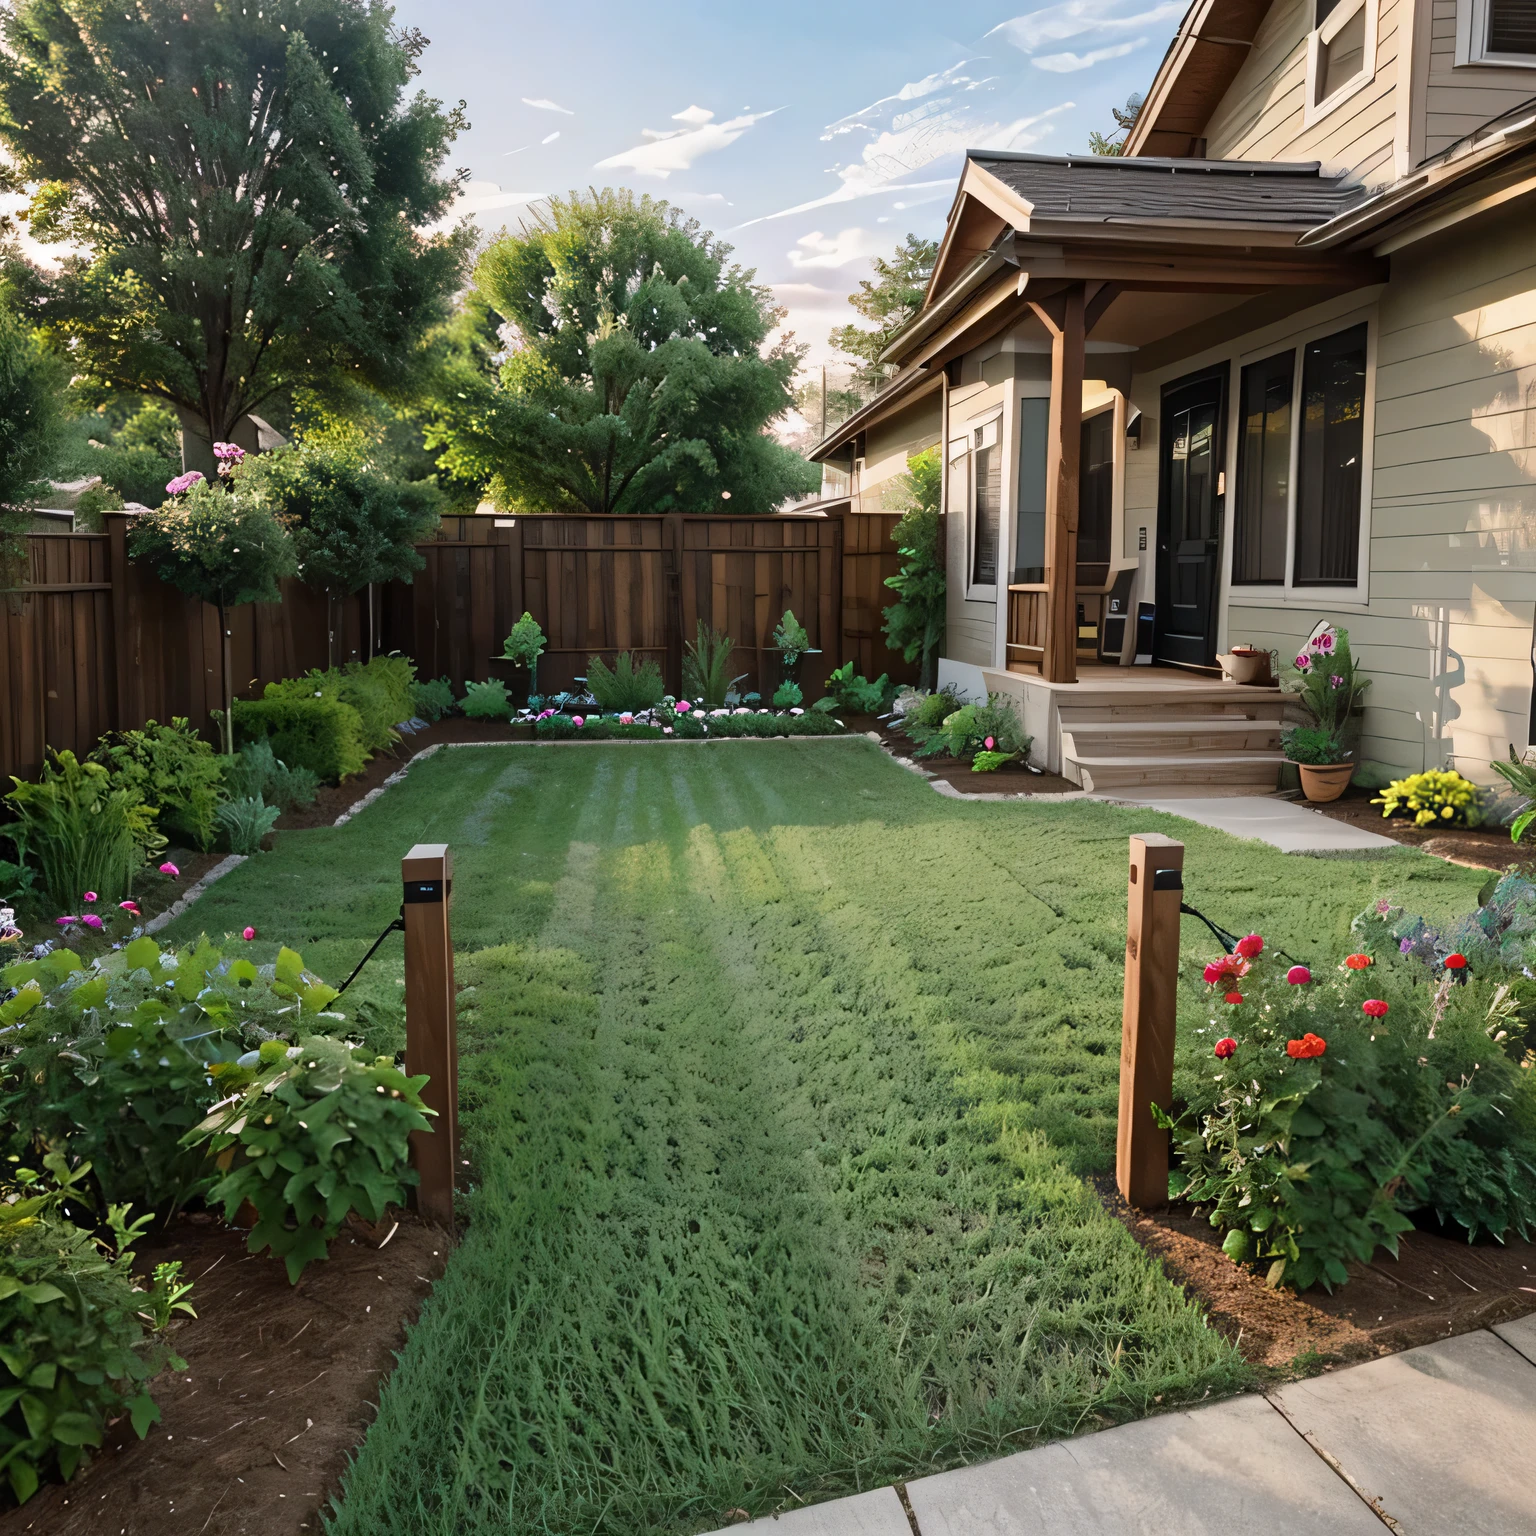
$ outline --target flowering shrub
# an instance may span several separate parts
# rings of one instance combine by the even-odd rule
[[[165,490],[168,495],[175,497],[183,494],[199,483],[203,482],[205,478],[201,471],[191,470],[175,477],[166,484]]]
[[[1481,821],[1481,793],[1478,787],[1457,772],[1432,770],[1392,782],[1371,804],[1382,805],[1384,819],[1400,813],[1412,814],[1416,826],[1478,826]]]
[[[1536,1073],[1522,1070],[1503,1049],[1503,1017],[1488,990],[1437,983],[1422,963],[1390,942],[1373,954],[1370,942],[1325,975],[1293,963],[1255,936],[1240,942],[1250,953],[1223,957],[1205,968],[1207,1022],[1181,1038],[1178,1083],[1183,1113],[1162,1120],[1173,1132],[1178,1164],[1169,1191],[1207,1209],[1211,1224],[1228,1232],[1223,1247],[1234,1259],[1266,1261],[1270,1283],[1342,1285],[1349,1260],[1367,1261],[1379,1245],[1393,1251],[1414,1210],[1427,1209],[1475,1235],[1536,1231]]]
[[[825,713],[742,709],[707,712],[687,707],[687,701],[664,702],[642,715],[567,715],[548,709],[533,717],[535,733],[540,739],[563,740],[658,739],[683,740],[778,737],[841,734],[844,727]]]
[[[1340,729],[1370,682],[1361,675],[1353,659],[1347,630],[1326,625],[1307,642],[1280,680],[1282,688],[1295,694],[1322,730],[1332,735]]]

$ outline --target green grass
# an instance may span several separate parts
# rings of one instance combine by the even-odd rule
[[[720,1525],[732,1507],[765,1514],[1244,1385],[1246,1368],[1101,1208],[1077,1174],[1109,1168],[1113,1150],[1128,835],[1158,829],[1185,839],[1188,899],[1233,929],[1255,925],[1295,954],[1332,953],[1369,897],[1391,891],[1432,914],[1469,906],[1481,876],[1409,853],[1360,862],[1290,857],[1158,815],[1097,805],[963,804],[942,798],[860,741],[663,747],[460,749],[439,754],[344,829],[293,834],[225,879],[179,925],[179,935],[255,922],[291,938],[322,973],[342,976],[398,905],[398,857],[416,840],[454,845],[465,1147],[477,1179],[466,1237],[414,1329],[330,1524],[339,1533],[699,1531]],[[386,1003],[398,992],[399,947],[392,939],[365,985]],[[1203,956],[1210,940],[1191,922],[1186,946]]]

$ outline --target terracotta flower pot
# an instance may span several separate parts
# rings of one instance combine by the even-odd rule
[[[1324,765],[1295,764],[1299,770],[1303,795],[1307,800],[1317,803],[1331,802],[1339,798],[1351,782],[1356,765],[1351,762]]]

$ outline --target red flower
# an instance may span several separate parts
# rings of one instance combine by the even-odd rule
[[[242,931],[241,937],[246,941],[251,941],[255,939],[257,935],[257,931],[254,926],[246,926]]]
[[[1237,981],[1247,974],[1249,967],[1246,961],[1236,956],[1229,955],[1207,965],[1204,970],[1204,978],[1208,984],[1214,985],[1227,981]]]
[[[1369,955],[1362,953],[1357,953],[1347,957],[1344,964],[1348,969],[1359,971],[1368,968],[1374,963]]]
[[[1302,985],[1310,983],[1312,979],[1310,971],[1306,966],[1298,964],[1291,967],[1288,971],[1286,977],[1287,982],[1293,985]]]
[[[1256,934],[1251,934],[1238,941],[1235,947],[1237,954],[1246,959],[1256,958],[1264,949],[1264,940]]]
[[[1240,1005],[1243,1001],[1243,995],[1239,992],[1233,991],[1225,994],[1224,1001],[1230,1005]]]
[[[1290,1040],[1287,1044],[1287,1054],[1293,1059],[1311,1059],[1322,1055],[1326,1049],[1326,1042],[1315,1034],[1308,1032],[1300,1039]]]
[[[1444,962],[1446,968],[1452,970],[1461,970],[1466,968],[1468,964],[1467,958],[1459,952],[1448,955]]]
[[[1214,1053],[1218,1059],[1227,1059],[1234,1055],[1237,1049],[1237,1043],[1235,1039],[1228,1037],[1220,1040],[1214,1045]]]
[[[1362,1011],[1367,1015],[1373,1018],[1382,1018],[1389,1012],[1389,1006],[1385,1001],[1377,999],[1366,1000],[1362,1005]]]

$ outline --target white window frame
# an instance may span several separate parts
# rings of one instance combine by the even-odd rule
[[[1375,305],[1317,321],[1236,356],[1231,360],[1230,401],[1226,475],[1233,492],[1227,499],[1222,577],[1228,601],[1238,606],[1365,607],[1369,602],[1369,589],[1378,317]],[[1367,326],[1366,369],[1362,431],[1359,537],[1356,583],[1352,585],[1295,585],[1296,510],[1302,418],[1302,387],[1305,368],[1305,349],[1310,343],[1363,324]],[[1242,423],[1241,369],[1287,350],[1295,351],[1284,582],[1277,584],[1238,584],[1231,580],[1238,487],[1238,459]]]
[[[1457,67],[1477,66],[1528,69],[1536,69],[1536,54],[1492,53],[1487,46],[1491,20],[1490,0],[1458,0],[1456,16],[1456,44],[1455,63]]]
[[[977,438],[989,425],[996,431],[995,446],[1001,455],[1000,468],[1003,473],[996,559],[1000,573],[1007,553],[1004,508],[1007,502],[1007,463],[1004,427],[1004,406],[999,404],[966,421],[964,430],[968,462],[968,483],[966,517],[966,535],[965,596],[967,600],[997,602],[1000,590],[1006,590],[1006,582],[987,584],[972,583],[972,575],[975,570],[977,501],[979,478],[976,468],[978,447]],[[957,440],[952,434],[951,451]],[[952,459],[960,456],[952,453]]]
[[[1308,36],[1303,128],[1307,128],[1321,120],[1373,82],[1376,71],[1378,0],[1342,0],[1321,25],[1312,29]],[[1361,70],[1322,101],[1316,99],[1323,47],[1332,42],[1337,35],[1363,8],[1364,14],[1364,36]],[[1308,0],[1308,4],[1315,7],[1317,0]]]

